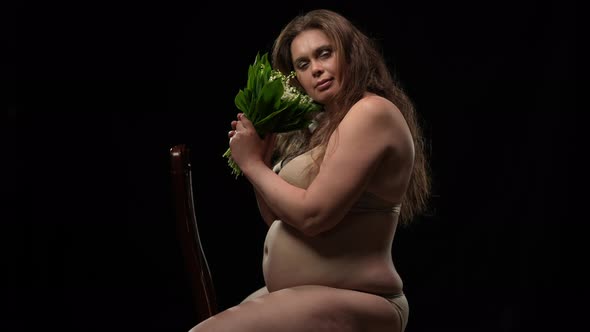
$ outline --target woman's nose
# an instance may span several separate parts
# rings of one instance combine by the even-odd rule
[[[312,72],[313,76],[317,77],[318,76],[323,72],[323,68],[320,62],[318,61],[313,61],[311,64],[312,68]]]

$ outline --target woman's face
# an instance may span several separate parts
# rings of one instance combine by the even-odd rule
[[[292,63],[296,73],[297,79],[308,95],[317,102],[321,104],[326,105],[330,103],[340,88],[341,85],[337,54],[334,45],[323,31],[316,29],[310,29],[302,32],[294,38],[291,44]]]

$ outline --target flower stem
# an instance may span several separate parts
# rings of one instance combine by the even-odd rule
[[[234,174],[236,178],[236,179],[241,175],[242,175],[241,169],[239,167],[231,157],[231,148],[228,148],[222,156],[226,158],[228,163],[228,164],[232,170],[232,174]]]

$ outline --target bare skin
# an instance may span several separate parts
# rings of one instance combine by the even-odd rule
[[[305,183],[293,184],[273,172],[268,163],[268,152],[272,145],[271,139],[261,140],[249,120],[240,115],[232,124],[232,130],[229,134],[233,157],[255,189],[263,217],[270,226],[265,240],[263,269],[266,286],[253,293],[241,303],[197,325],[190,332],[205,331],[400,331],[400,317],[389,301],[375,294],[397,294],[402,292],[403,283],[392,262],[391,250],[398,219],[397,213],[349,213],[350,209],[365,191],[393,204],[402,201],[411,173],[414,149],[411,135],[403,117],[396,106],[382,97],[367,92],[364,97],[352,107],[331,137],[319,168]],[[299,82],[311,97],[324,103],[327,113],[335,106],[331,101],[339,87],[338,55],[324,33],[318,30],[307,30],[296,37],[290,47]]]

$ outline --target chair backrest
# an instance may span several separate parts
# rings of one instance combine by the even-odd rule
[[[174,145],[170,150],[171,168],[173,199],[175,206],[178,237],[181,243],[186,267],[190,278],[193,292],[198,323],[216,314],[218,310],[216,296],[210,271],[201,243],[195,210],[195,204],[193,194],[192,175],[190,157],[190,150],[186,144]]]

